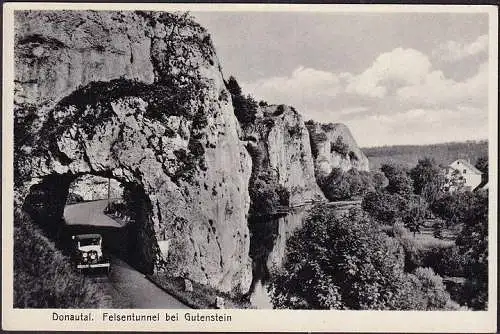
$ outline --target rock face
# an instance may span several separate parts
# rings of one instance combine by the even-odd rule
[[[250,152],[257,152],[253,154],[254,174],[266,171],[275,175],[277,179],[277,183],[287,189],[290,195],[289,204],[293,206],[312,201],[323,201],[324,197],[316,182],[314,174],[314,168],[308,132],[301,115],[293,108],[282,105],[278,106],[274,105],[259,108],[255,122],[244,126],[244,135]]]
[[[369,171],[369,162],[367,158],[357,145],[355,140],[349,130],[344,124],[336,123],[323,124],[315,122],[309,121],[306,124],[309,131],[312,151],[314,162],[316,177],[326,176],[331,172],[333,168],[339,168],[345,171],[355,168],[361,171]]]
[[[69,191],[74,194],[81,196],[84,201],[99,200],[108,198],[108,179],[103,177],[95,176],[86,174],[80,177],[75,180],[71,185]],[[109,192],[110,198],[121,198],[123,195],[123,189],[120,184],[116,179],[109,179]]]
[[[251,262],[249,256],[249,235],[246,218],[249,207],[248,185],[251,169],[251,160],[239,138],[239,128],[211,41],[207,32],[185,15],[149,12],[26,11],[16,12],[15,31],[15,91],[16,198],[23,201],[33,183],[64,178],[66,188],[70,180],[86,174],[112,177],[130,189],[139,189],[144,196],[145,211],[137,215],[144,218],[138,234],[150,254],[144,261],[152,261],[155,270],[167,269],[169,274],[183,277],[227,291],[246,293],[251,283]]]

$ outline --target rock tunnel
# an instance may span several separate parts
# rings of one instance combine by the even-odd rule
[[[76,234],[93,233],[100,233],[103,237],[103,248],[109,253],[121,258],[143,273],[153,273],[156,256],[155,252],[156,242],[152,219],[151,204],[142,187],[137,181],[129,181],[115,177],[110,171],[101,173],[59,174],[51,174],[41,178],[39,182],[32,185],[22,207],[56,244],[65,252],[69,253],[71,236]],[[65,221],[64,212],[69,202],[75,201],[75,194],[70,191],[83,177],[90,181],[94,178],[105,178],[112,179],[123,188],[122,200],[130,219],[122,227],[90,224],[96,222],[85,222],[86,216],[81,217],[83,222],[71,225]],[[91,201],[81,196],[76,196],[79,203],[72,205],[91,204],[97,202],[103,202],[94,197]],[[90,211],[95,209],[89,206]]]

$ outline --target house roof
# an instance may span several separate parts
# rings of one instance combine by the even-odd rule
[[[462,159],[458,159],[456,160],[450,164],[450,168],[451,166],[451,164],[458,162],[462,165],[469,169],[472,173],[481,175],[483,173],[476,168],[476,167],[466,160]]]

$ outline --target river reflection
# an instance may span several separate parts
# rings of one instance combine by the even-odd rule
[[[253,217],[249,219],[249,226],[252,233],[250,252],[253,262],[253,281],[250,296],[250,300],[253,306],[260,309],[272,309],[272,305],[269,294],[267,290],[269,280],[273,268],[278,268],[282,266],[285,256],[285,248],[287,239],[292,235],[295,230],[302,226],[303,220],[311,206],[307,205],[296,208],[293,208],[288,214],[278,217]]]

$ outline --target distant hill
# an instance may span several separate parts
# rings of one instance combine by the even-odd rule
[[[425,145],[403,145],[387,146],[364,148],[361,149],[369,159],[371,170],[379,169],[382,164],[386,162],[395,162],[400,163],[409,167],[413,167],[417,164],[418,160],[424,157],[433,157],[438,164],[446,165],[459,158],[469,159],[473,165],[479,157],[488,155],[488,141],[479,141],[455,142]]]

